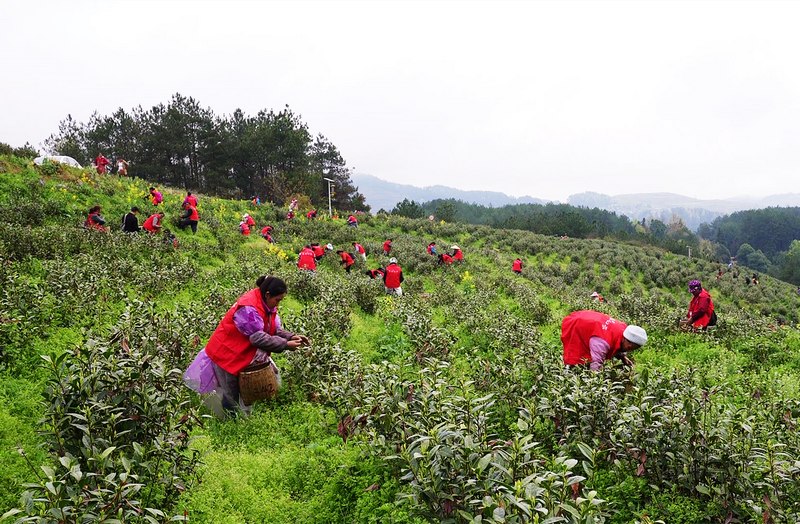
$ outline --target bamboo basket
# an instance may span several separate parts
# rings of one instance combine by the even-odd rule
[[[259,400],[270,400],[276,397],[279,386],[278,378],[269,362],[252,365],[247,367],[239,373],[239,392],[240,398],[244,404],[248,406]]]

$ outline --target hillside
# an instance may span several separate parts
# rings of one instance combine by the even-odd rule
[[[755,287],[727,272],[717,281],[717,265],[650,247],[599,240],[562,239],[514,230],[366,215],[351,229],[340,219],[282,221],[285,210],[200,195],[198,234],[177,230],[178,249],[156,236],[91,232],[80,227],[88,207],[99,204],[112,227],[132,204],[153,211],[143,198],[150,181],[105,176],[53,165],[36,168],[17,158],[0,156],[0,423],[0,511],[18,508],[9,521],[27,516],[74,521],[115,518],[129,522],[166,522],[173,518],[209,523],[611,522],[792,522],[800,519],[800,492],[796,489],[800,451],[800,334],[796,328],[800,299],[793,287],[764,275]],[[181,375],[231,305],[263,273],[283,277],[290,290],[280,309],[284,327],[311,337],[310,347],[274,356],[284,378],[277,401],[256,403],[252,416],[227,422],[210,419],[197,396],[182,384]],[[648,330],[648,345],[634,352],[635,366],[608,365],[600,372],[562,369],[560,321],[569,311],[596,308]],[[312,240],[347,249],[357,240],[367,248],[368,264],[347,275],[330,253],[322,259],[316,275],[295,269],[298,249]],[[709,333],[685,333],[676,328],[690,298],[684,286],[699,277],[713,295],[721,323]],[[405,274],[404,297],[389,297],[362,270],[387,264],[380,245],[388,237]],[[424,250],[431,240],[442,246],[459,245],[467,257],[462,265],[440,267]],[[274,226],[275,245],[237,233],[243,212]],[[172,228],[185,192],[163,187],[167,224]],[[522,276],[509,271],[516,256],[526,261]],[[608,304],[590,302],[593,289],[607,297]]]

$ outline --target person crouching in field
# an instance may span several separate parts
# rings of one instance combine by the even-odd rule
[[[340,257],[340,262],[344,267],[347,273],[350,273],[351,269],[354,264],[354,260],[352,256],[347,252],[343,250],[338,250],[337,253]]]
[[[261,276],[256,282],[256,287],[242,295],[228,310],[211,336],[205,348],[205,352],[212,362],[222,397],[223,408],[229,412],[235,412],[238,408],[247,413],[247,408],[240,402],[239,391],[239,373],[251,364],[269,363],[275,373],[279,374],[270,354],[296,349],[309,343],[308,338],[283,329],[278,312],[278,305],[287,294],[287,286],[283,280],[272,276]]]
[[[84,222],[83,227],[88,230],[92,230],[104,232],[108,232],[108,228],[105,226],[106,222],[101,213],[102,211],[101,206],[97,205],[88,210],[87,217]]]
[[[702,286],[700,280],[691,280],[688,284],[688,289],[693,297],[689,305],[686,318],[681,321],[684,327],[695,331],[700,330],[706,330],[708,326],[715,326],[717,320],[713,302],[709,293]]]
[[[628,357],[626,353],[642,346],[647,342],[647,335],[644,329],[638,326],[628,325],[603,313],[590,310],[580,310],[572,313],[563,319],[561,338],[563,345],[563,358],[565,366],[577,366],[588,365],[594,371],[600,370],[605,362],[615,357],[619,358],[627,365],[632,365],[632,361]]]

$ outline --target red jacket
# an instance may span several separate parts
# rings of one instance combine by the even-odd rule
[[[564,347],[563,358],[566,365],[584,364],[591,362],[591,355],[589,345],[590,338],[594,336],[600,337],[608,343],[610,347],[607,359],[611,358],[619,351],[623,338],[623,332],[628,325],[603,313],[589,310],[583,310],[571,313],[563,320],[561,339]]]
[[[462,261],[464,257],[462,251],[459,249],[455,249],[452,255],[452,258],[457,261]]]
[[[354,260],[350,254],[346,252],[342,252],[340,255],[341,259],[345,266],[346,267],[352,266],[354,264]]]
[[[385,287],[390,289],[394,289],[399,288],[403,280],[402,270],[400,266],[396,264],[390,264],[385,268],[384,281]]]
[[[249,365],[255,355],[257,348],[251,345],[248,337],[239,332],[233,320],[233,316],[240,307],[249,306],[254,307],[264,320],[265,332],[271,335],[275,335],[276,330],[275,313],[268,313],[264,305],[260,289],[255,288],[242,295],[231,307],[226,313],[206,345],[206,353],[213,362],[229,373],[236,375],[243,369]]]
[[[512,271],[519,272],[523,271],[522,270],[523,264],[521,260],[519,259],[515,259],[512,265]]]
[[[692,297],[687,314],[687,318],[694,328],[704,328],[708,326],[714,311],[714,305],[709,293],[704,289],[696,296]]]
[[[392,242],[390,240],[386,240],[383,244],[383,250],[385,254],[388,254],[391,250],[392,246]]]
[[[303,269],[315,271],[316,269],[316,260],[313,251],[309,248],[303,248],[299,254],[298,261],[298,268]]]

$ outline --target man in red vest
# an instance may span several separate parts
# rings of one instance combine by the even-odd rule
[[[183,230],[187,227],[191,227],[193,234],[195,234],[197,230],[197,226],[199,221],[199,214],[197,210],[196,206],[186,202],[184,205],[184,211],[179,222],[178,227]]]
[[[367,261],[365,248],[361,244],[357,242],[353,242],[354,250],[355,254],[356,254],[361,257],[364,262],[366,262],[366,259]]]
[[[693,297],[690,302],[686,318],[683,323],[694,330],[705,330],[708,326],[712,326],[716,324],[716,316],[714,312],[714,305],[709,293],[702,286],[700,280],[693,280],[688,283],[688,288]]]
[[[593,371],[599,370],[603,365],[605,361],[617,356],[622,359],[625,364],[632,365],[632,361],[625,354],[642,346],[647,342],[647,335],[644,329],[638,326],[628,325],[603,313],[589,310],[574,311],[563,320],[561,338],[564,348],[563,357],[565,365],[570,366],[588,364]]]
[[[522,274],[523,265],[523,261],[519,258],[517,258],[513,261],[512,266],[512,271],[518,274]]]
[[[391,295],[402,296],[402,291],[401,284],[404,279],[401,267],[397,263],[396,258],[392,257],[389,261],[389,263],[385,270],[383,278],[386,293]]]
[[[300,252],[298,258],[298,268],[311,271],[316,271],[316,259],[314,253],[309,245],[306,245]]]
[[[384,255],[388,256],[390,254],[392,247],[392,238],[388,239],[383,243],[383,247]]]

